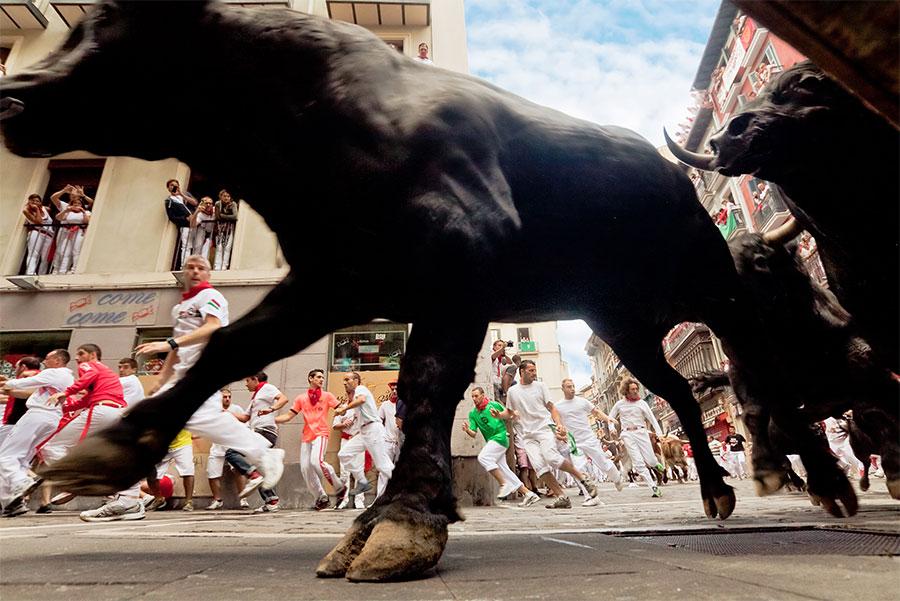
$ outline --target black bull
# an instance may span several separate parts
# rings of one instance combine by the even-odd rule
[[[409,403],[406,443],[385,495],[357,519],[347,536],[319,565],[319,575],[374,580],[420,573],[436,563],[446,543],[447,523],[460,519],[451,490],[450,430],[457,403],[472,378],[475,359],[490,321],[533,321],[583,317],[643,383],[672,403],[694,448],[705,513],[727,518],[736,502],[706,444],[699,409],[688,384],[666,361],[659,343],[671,326],[683,321],[705,321],[721,337],[732,357],[739,357],[759,328],[746,320],[738,279],[724,241],[699,203],[687,177],[638,135],[620,128],[596,126],[535,105],[475,79],[408,61],[364,29],[288,11],[257,12],[208,3],[102,3],[84,18],[62,48],[29,71],[2,81],[3,135],[10,150],[26,157],[44,157],[76,149],[153,160],[174,156],[228,187],[240,188],[277,235],[292,272],[247,316],[216,332],[196,366],[172,390],[144,402],[116,427],[87,440],[47,474],[72,492],[108,493],[135,482],[165,453],[167,444],[201,402],[224,384],[299,351],[332,330],[382,317],[414,324],[399,378],[399,395]],[[358,250],[389,239],[397,257],[397,283],[389,296],[374,294],[384,274],[360,261]],[[340,295],[319,294],[320,270],[325,263],[338,267],[347,289]],[[222,369],[237,352],[242,354],[241,374]],[[308,224],[299,235],[286,207]],[[482,281],[498,294],[475,289]]]

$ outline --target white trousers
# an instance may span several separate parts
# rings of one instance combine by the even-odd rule
[[[13,424],[2,424],[0,427],[0,446],[11,433],[16,425]]]
[[[180,249],[179,256],[178,268],[183,270],[185,260],[189,253],[191,245],[191,229],[188,227],[178,227],[179,235],[179,245]]]
[[[234,237],[236,223],[232,222],[221,222],[216,225],[215,244],[216,246],[213,270],[225,270],[229,269]]]
[[[338,457],[340,462],[341,478],[345,483],[349,481],[349,476],[352,475],[357,482],[366,481],[364,473],[365,465],[365,445],[362,437],[357,434],[349,439],[342,439]]]
[[[382,494],[386,486],[392,475],[394,464],[388,455],[386,444],[386,432],[383,424],[379,421],[372,421],[361,426],[360,430],[360,434],[378,472],[377,494],[376,498]]]
[[[743,451],[729,451],[728,456],[729,470],[737,477],[743,477],[747,475],[746,464],[746,458]]]
[[[27,480],[30,466],[36,450],[36,445],[53,433],[58,426],[61,416],[59,412],[42,409],[28,409],[11,430],[10,434],[0,446],[0,499],[8,499],[13,488]]]
[[[650,465],[655,466],[658,461],[653,449],[648,432],[644,429],[637,430],[624,430],[620,435],[632,464],[632,469],[647,483],[648,487],[654,487],[656,484],[647,466]]]
[[[495,469],[499,469],[504,483],[516,485],[517,490],[524,485],[521,481],[509,467],[506,458],[507,448],[497,442],[489,439],[478,455],[477,459],[484,469],[489,472]]]
[[[123,408],[100,405],[96,405],[83,411],[48,440],[40,450],[41,458],[49,465],[63,458],[84,436],[88,436],[96,432],[111,426],[121,419]],[[120,495],[136,498],[140,497],[139,483],[135,482],[130,488],[119,492]]]
[[[599,442],[596,438],[581,440],[576,437],[576,443],[578,450],[584,454],[593,464],[598,469],[604,474],[609,481],[615,482],[620,479],[620,474],[614,463],[607,457],[600,446]]]
[[[308,488],[317,498],[326,494],[322,481],[323,477],[334,489],[341,488],[337,485],[338,479],[337,474],[331,465],[324,460],[325,453],[328,441],[328,436],[320,436],[309,442],[302,442],[300,448],[300,458],[301,472]]]
[[[42,229],[33,229],[28,232],[26,247],[26,275],[41,275],[46,274],[48,270],[48,266],[47,262],[49,250],[53,240],[53,233]]]
[[[538,478],[550,471],[557,469],[564,463],[565,459],[557,447],[557,439],[548,426],[535,432],[526,433],[522,441],[528,459]]]
[[[53,273],[67,273],[74,270],[80,255],[85,230],[81,227],[77,227],[70,229],[63,225],[60,229],[57,236],[57,244],[53,264]]]
[[[846,439],[842,441],[829,441],[829,445],[832,452],[838,459],[839,466],[846,472],[852,475],[859,476],[859,470],[863,469],[863,464],[854,454],[850,442]]]
[[[222,477],[224,468],[225,459],[225,455],[227,448],[218,444],[212,444],[210,450],[207,462],[207,479],[214,479]]]

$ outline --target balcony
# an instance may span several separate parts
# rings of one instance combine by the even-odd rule
[[[70,28],[74,27],[97,0],[51,0],[51,5],[66,25]],[[247,8],[290,8],[291,4],[290,0],[225,0],[226,3]],[[0,0],[0,2],[6,3],[7,0]]]
[[[689,377],[705,371],[719,369],[713,344],[711,331],[705,324],[685,322],[677,326],[663,339],[663,350],[668,361],[682,376]]]
[[[425,27],[430,25],[431,14],[430,10],[431,0],[399,0],[367,2],[352,0],[327,0],[328,15],[331,19],[344,21],[366,27],[382,26],[391,27]]]
[[[13,30],[46,29],[48,22],[46,18],[31,0],[0,0],[0,31],[7,32]]]

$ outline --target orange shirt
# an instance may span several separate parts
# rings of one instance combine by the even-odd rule
[[[302,414],[304,421],[302,437],[302,442],[310,442],[319,437],[328,437],[331,430],[331,422],[329,418],[329,410],[337,407],[339,403],[336,397],[329,392],[323,390],[319,402],[314,405],[310,402],[308,394],[304,393],[298,396],[293,403],[292,410],[296,413]]]

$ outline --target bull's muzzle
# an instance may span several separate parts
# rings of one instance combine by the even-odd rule
[[[8,119],[24,111],[26,105],[21,101],[11,97],[5,97],[0,100],[0,120]]]

